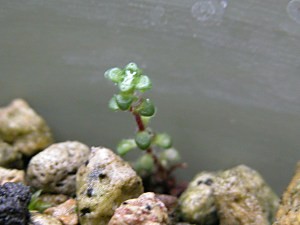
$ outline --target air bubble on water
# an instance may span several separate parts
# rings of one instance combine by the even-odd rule
[[[296,22],[300,24],[300,0],[291,0],[288,4],[286,9],[288,14],[290,18],[294,20]]]
[[[191,9],[191,14],[196,20],[201,22],[210,21],[217,21],[221,20],[224,14],[225,9],[228,5],[228,4],[227,0],[201,0],[194,3]]]

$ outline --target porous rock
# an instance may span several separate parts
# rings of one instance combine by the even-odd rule
[[[76,211],[76,200],[71,198],[65,202],[57,206],[49,208],[44,211],[44,214],[46,214],[50,215],[54,217],[60,221],[65,225],[77,225],[78,223],[78,217]]]
[[[296,170],[294,175],[290,183],[287,188],[282,197],[281,203],[278,210],[276,214],[276,219],[273,225],[299,225],[300,223],[300,162],[298,162]]]
[[[240,165],[229,170],[214,173],[200,174],[196,177],[182,196],[180,200],[180,205],[181,213],[188,223],[189,222],[199,224],[207,224],[205,220],[209,216],[211,222],[209,224],[232,225],[270,225],[274,219],[274,215],[278,206],[279,200],[277,196],[265,182],[258,172],[244,165]],[[201,204],[197,204],[199,200],[199,196],[205,199]],[[188,205],[191,201],[196,207],[190,209]],[[207,213],[203,214],[202,212],[212,212],[212,214]],[[213,215],[215,215],[215,220],[213,220]],[[194,187],[198,184],[198,188]],[[209,177],[204,179],[207,175]],[[197,221],[193,219],[198,218]],[[199,211],[201,216],[198,215]]]
[[[79,142],[75,141],[68,141],[66,142],[54,144],[48,147],[48,148],[34,156],[29,163],[27,171],[27,178],[28,182],[32,187],[38,189],[42,189],[46,193],[56,193],[70,195],[75,195],[76,185],[75,181],[76,179],[76,173],[80,165],[82,165],[88,158],[90,152],[89,148],[85,145]]]
[[[215,192],[214,193],[218,210],[218,214],[220,218],[220,225],[230,225],[234,224],[239,225],[253,225],[257,224],[264,225],[269,225],[273,220],[279,203],[279,199],[276,195],[266,183],[258,172],[244,165],[241,165],[221,173],[216,180]]]
[[[0,185],[4,185],[2,184],[9,182],[13,182],[17,183],[20,182],[24,184],[25,184],[25,172],[22,170],[12,169],[8,169],[0,167]]]
[[[78,211],[81,225],[106,225],[109,221],[117,207],[125,200],[138,197],[139,195],[143,193],[143,188],[141,179],[131,167],[130,165],[110,150],[102,147],[96,148],[94,147],[87,162],[78,169],[77,176],[77,193]]]
[[[10,168],[23,168],[22,153],[20,152],[10,144],[3,142],[0,138],[0,165],[1,167]]]
[[[212,172],[202,172],[197,174],[194,178],[189,184],[187,188],[180,197],[179,202],[182,219],[185,221],[187,221],[201,225],[215,225],[218,221],[217,211],[214,193],[214,187],[213,187],[217,174]]]
[[[15,150],[27,156],[31,156],[35,154],[45,148],[53,142],[52,135],[49,128],[43,118],[40,117],[24,100],[20,99],[15,99],[10,105],[6,107],[0,108],[0,139],[4,142],[11,145]]]
[[[168,211],[164,203],[157,198],[154,193],[148,192],[143,194],[136,199],[131,199],[124,202],[122,204],[119,208],[117,208],[113,216],[107,225],[166,225],[170,224],[168,216]]]
[[[59,220],[49,215],[43,214],[36,212],[31,212],[31,219],[29,225],[63,225]]]
[[[20,183],[8,182],[1,186],[0,187],[0,224],[11,225],[25,225],[29,222],[30,214],[27,208],[31,198],[31,193],[28,187]]]

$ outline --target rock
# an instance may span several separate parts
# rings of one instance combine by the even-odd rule
[[[136,199],[132,199],[124,201],[119,208],[117,208],[113,216],[107,225],[166,225],[170,224],[168,217],[168,212],[163,202],[158,199],[153,192],[148,192],[143,194]]]
[[[258,172],[244,165],[240,165],[229,170],[222,172],[217,178],[214,187],[214,193],[218,210],[218,214],[220,219],[220,225],[257,225],[255,224],[264,225],[269,225],[274,220],[274,216],[278,206],[279,199],[262,178]]]
[[[20,182],[24,184],[25,184],[25,174],[23,170],[12,169],[8,169],[0,167],[0,185],[3,185],[4,183],[11,182],[16,182],[14,183]]]
[[[61,194],[41,194],[39,197],[39,199],[43,202],[48,204],[54,207],[55,206],[59,205],[65,202],[69,199],[69,196]]]
[[[29,222],[30,214],[27,208],[30,201],[31,195],[29,187],[19,183],[8,182],[1,186],[0,187],[0,224],[7,225],[25,225]]]
[[[43,119],[32,109],[29,106],[24,100],[20,99],[15,99],[10,105],[6,107],[0,108],[0,139],[7,144],[11,144],[14,149],[19,152],[27,156],[31,156],[35,154],[41,150],[45,148],[53,142],[52,136],[49,128]]]
[[[38,189],[42,189],[46,193],[56,193],[70,195],[75,195],[76,186],[75,182],[76,178],[76,173],[80,165],[84,163],[88,158],[90,152],[89,148],[85,145],[79,142],[75,141],[68,141],[66,142],[59,143],[49,146],[48,148],[34,156],[29,163],[27,171],[27,178],[28,182],[32,187]]]
[[[181,213],[182,219],[191,223],[196,223],[200,225],[212,225],[217,224],[218,220],[217,211],[214,193],[214,185],[217,173],[207,172],[202,172],[197,174],[194,178],[189,184],[187,188],[180,197],[179,201],[179,205]]]
[[[65,202],[55,207],[52,207],[45,210],[44,213],[52,216],[61,221],[63,225],[77,225],[78,223],[78,217],[76,211],[76,200],[72,199],[70,199]]]
[[[273,221],[275,212],[278,206],[279,199],[256,171],[243,165],[240,165],[229,170],[214,173],[204,172],[197,175],[190,184],[187,190],[182,195],[180,199],[180,209],[183,219],[187,222],[206,225],[212,225],[216,224],[225,225],[268,225]]]
[[[15,148],[11,145],[0,140],[0,165],[1,167],[10,168],[21,168],[23,167],[22,154]]]
[[[294,175],[290,183],[287,188],[282,197],[282,200],[278,210],[276,214],[276,220],[273,225],[299,225],[300,223],[300,162],[298,162],[296,170]]]
[[[88,161],[80,167],[77,173],[77,191],[78,211],[80,218],[80,225],[105,225],[108,223],[116,208],[125,200],[137,197],[144,192],[141,179],[131,167],[129,164],[116,155],[111,150],[104,148],[96,148],[94,147]]]
[[[35,212],[31,212],[31,220],[29,224],[30,225],[63,225],[59,220],[51,216]]]

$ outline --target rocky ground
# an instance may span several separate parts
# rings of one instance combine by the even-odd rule
[[[42,117],[37,114],[24,100],[16,99],[9,106],[0,108],[0,224],[11,225],[107,225],[187,225],[191,224],[202,225],[300,225],[300,162],[297,167],[295,175],[280,200],[263,179],[258,172],[244,165],[240,165],[224,171],[200,171],[189,184],[187,188],[179,198],[173,196],[144,191],[142,180],[130,165],[112,151],[104,147],[89,147],[85,144],[77,141],[69,141],[58,143],[54,142],[50,129]]]

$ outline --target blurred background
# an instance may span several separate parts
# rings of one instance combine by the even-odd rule
[[[150,126],[157,131],[166,131],[173,137],[175,146],[189,166],[185,171],[178,171],[178,177],[190,180],[198,171],[224,169],[240,164],[245,164],[259,171],[278,193],[282,192],[292,176],[296,163],[300,157],[300,0],[171,0],[8,0],[0,0],[0,103],[3,107],[15,98],[24,98],[48,123],[54,134],[56,141],[79,140],[91,146],[104,146],[114,149],[119,139],[132,137],[135,128],[133,118],[127,113],[111,113],[106,104],[117,89],[102,76],[105,70],[115,66],[122,67],[132,61],[136,62],[153,81],[153,90],[147,94],[159,109]]]

